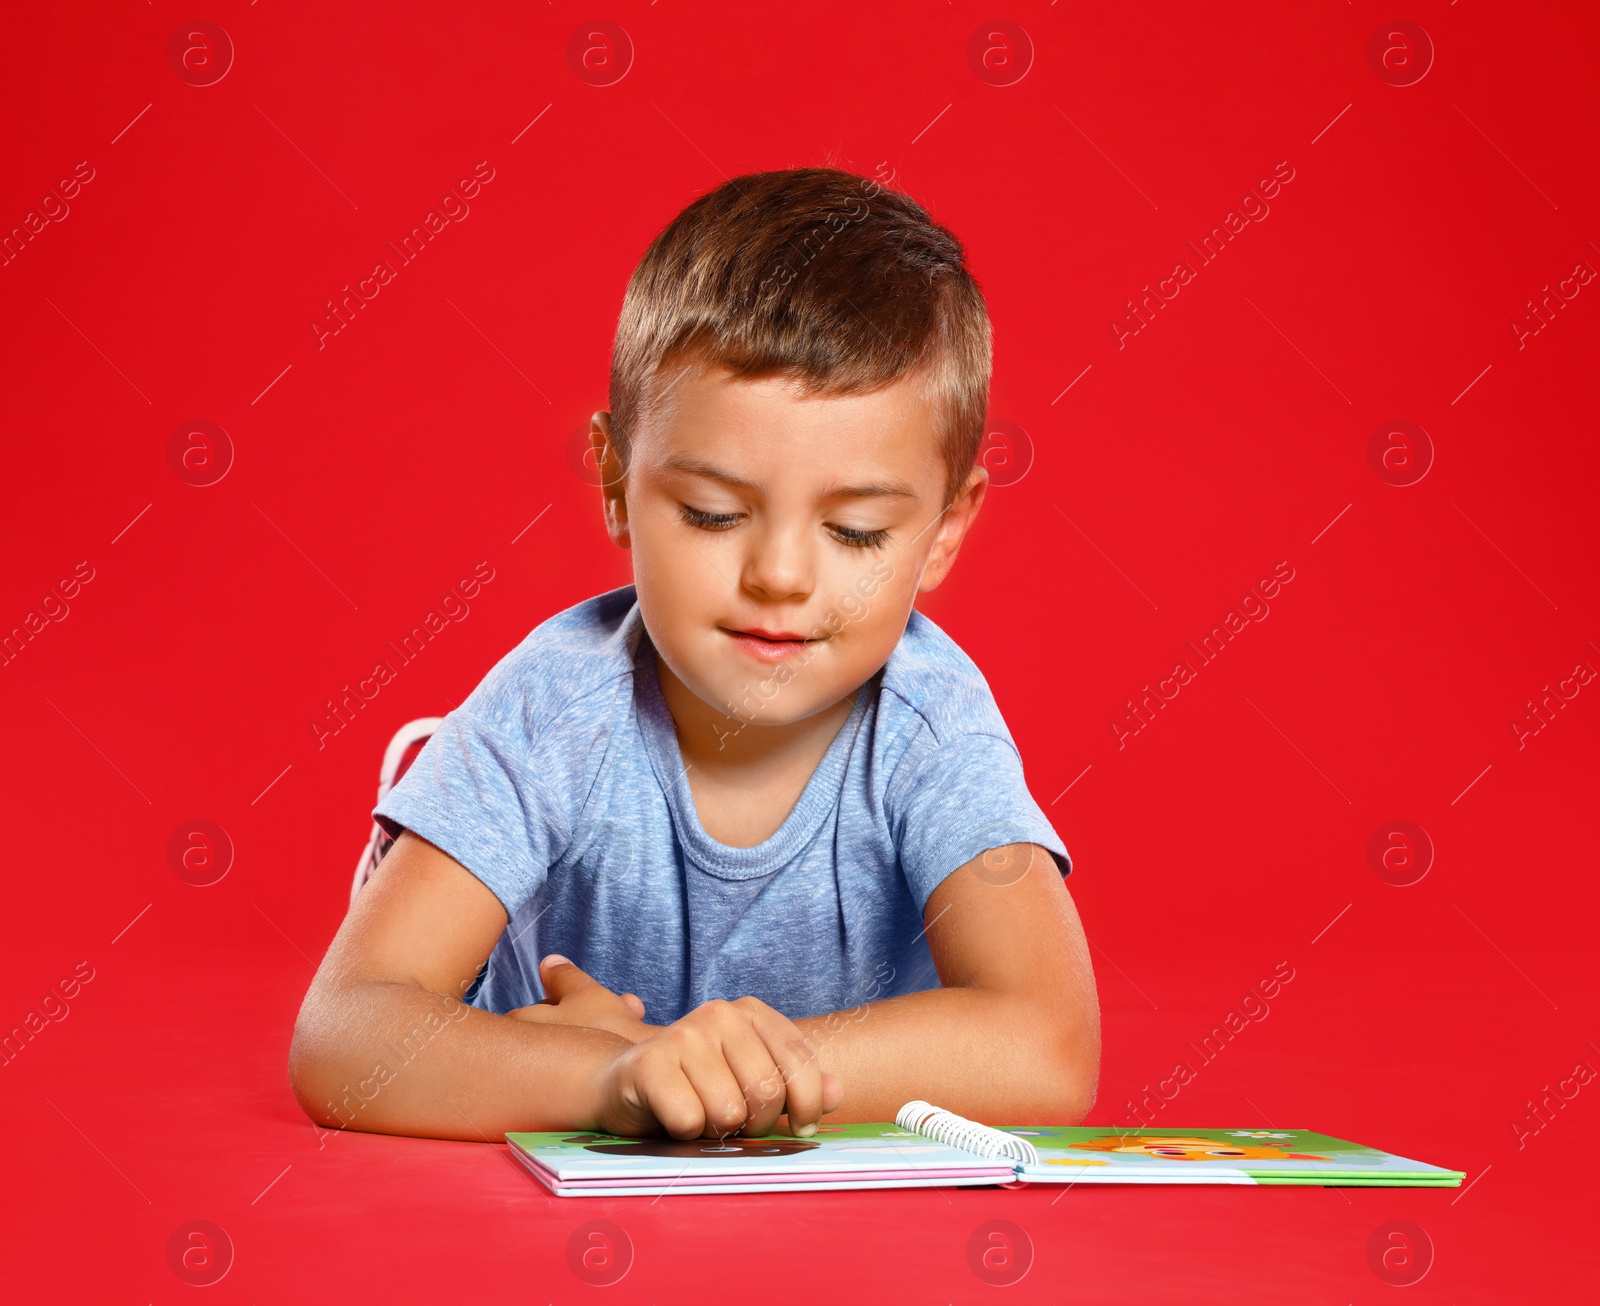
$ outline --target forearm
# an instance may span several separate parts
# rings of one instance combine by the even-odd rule
[[[873,1002],[851,1010],[796,1021],[811,1044],[822,1068],[844,1082],[845,1101],[829,1118],[840,1121],[892,1120],[904,1103],[918,1099],[984,1122],[1007,1124],[1077,1123],[1093,1104],[1098,1077],[1099,1033],[1096,1011],[1059,1003],[1049,1004],[994,990],[964,986],[941,988]]]
[[[595,1128],[598,1103],[595,1085],[600,1071],[629,1041],[606,1031],[566,1025],[537,1024],[483,1011],[414,984],[376,981],[312,990],[297,1022],[290,1061],[291,1080],[303,1110],[324,1126],[440,1138],[498,1141],[508,1131]]]

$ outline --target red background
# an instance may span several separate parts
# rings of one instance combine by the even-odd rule
[[[130,6],[11,5],[4,20],[5,230],[83,160],[95,178],[0,274],[3,419],[0,622],[9,630],[82,560],[95,577],[0,673],[7,722],[1,1022],[9,1029],[81,960],[95,979],[1,1071],[9,1296],[178,1302],[197,1292],[167,1267],[168,1237],[193,1218],[222,1226],[235,1260],[212,1300],[673,1300],[701,1284],[738,1298],[981,1301],[1000,1291],[968,1271],[967,1240],[991,1218],[1021,1226],[1033,1258],[1016,1300],[1383,1301],[1396,1290],[1368,1266],[1368,1241],[1392,1218],[1420,1224],[1433,1250],[1417,1301],[1551,1300],[1592,1289],[1597,1082],[1535,1132],[1528,1105],[1583,1061],[1600,1070],[1593,941],[1597,683],[1521,747],[1510,723],[1581,660],[1600,669],[1594,494],[1599,284],[1584,289],[1521,347],[1509,323],[1582,260],[1600,268],[1594,10],[1414,0],[1401,12],[1435,48],[1426,77],[1402,87],[1379,78],[1366,51],[1387,3],[1127,10],[1021,0],[1001,10],[1034,47],[1028,75],[1006,87],[979,78],[966,53],[988,5],[610,5],[634,49],[626,77],[601,87],[577,76],[566,48],[588,11],[562,4],[455,9],[210,3],[235,52],[222,80],[197,87],[173,72],[167,43],[197,13],[164,1]],[[894,179],[965,240],[996,324],[992,417],[1027,432],[1027,475],[996,490],[953,578],[927,607],[983,667],[1017,737],[1032,785],[1078,861],[1071,883],[1094,945],[1106,1032],[1098,1124],[1112,1125],[1282,960],[1295,979],[1158,1117],[1164,1126],[1312,1127],[1467,1171],[1466,1190],[978,1191],[556,1202],[489,1146],[316,1133],[293,1105],[284,1068],[294,1011],[343,911],[385,741],[404,720],[447,710],[540,619],[628,576],[567,441],[605,397],[611,336],[627,275],[651,236],[692,198],[740,172],[826,162]],[[309,723],[482,560],[496,579],[350,726],[319,748]],[[1253,625],[1122,748],[1109,724],[1282,561],[1296,576]],[[483,160],[494,181],[325,348],[308,325]],[[1295,179],[1124,348],[1108,325],[1282,161]],[[568,1238],[596,1217],[621,1224],[635,1259],[620,1285],[598,1288],[567,1268]],[[197,818],[223,826],[236,853],[224,880],[193,888],[168,867],[168,837]],[[1423,826],[1437,851],[1424,879],[1400,888],[1373,873],[1367,839],[1396,818]],[[197,418],[227,430],[235,458],[216,485],[185,484],[166,458],[173,431]],[[1372,433],[1397,419],[1422,426],[1435,450],[1423,480],[1392,486],[1368,465]]]

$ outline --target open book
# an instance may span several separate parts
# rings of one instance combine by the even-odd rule
[[[1459,1186],[1465,1174],[1303,1130],[1132,1129],[1045,1126],[990,1128],[919,1101],[903,1106],[894,1123],[823,1125],[811,1138],[635,1139],[590,1133],[507,1133],[512,1155],[557,1196],[612,1196],[1041,1183],[1150,1183]]]

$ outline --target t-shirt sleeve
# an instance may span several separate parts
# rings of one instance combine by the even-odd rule
[[[1026,787],[1020,756],[1010,740],[984,733],[962,734],[939,741],[924,727],[901,760],[887,795],[888,814],[897,844],[902,869],[920,912],[935,888],[954,871],[990,849],[1023,842],[1042,846],[1054,856],[1063,877],[1073,868],[1065,846]]]
[[[523,761],[525,754],[487,724],[459,709],[447,715],[405,774],[374,811],[374,819],[396,838],[403,827],[443,850],[479,878],[498,898],[512,917],[543,884],[549,868],[564,846],[565,836],[558,824],[563,811],[545,782]]]

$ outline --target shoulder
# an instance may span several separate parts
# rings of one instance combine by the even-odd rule
[[[511,742],[529,743],[558,731],[564,722],[593,723],[595,715],[608,715],[619,689],[632,687],[633,661],[642,628],[632,585],[598,595],[554,615],[538,625],[493,667],[457,711]]]
[[[900,644],[885,666],[880,697],[884,769],[883,811],[893,834],[901,868],[920,908],[925,908],[932,891],[954,870],[992,849],[1020,843],[1037,844],[1055,855],[1064,873],[1071,866],[1064,846],[1028,789],[1019,752],[985,679],[971,658],[928,618],[914,611]]]
[[[974,661],[927,616],[913,609],[902,638],[883,669],[881,685],[881,709],[914,718],[904,724],[921,727],[909,733],[926,733],[932,744],[943,745],[962,735],[992,735],[1011,744],[1011,737],[988,684]]]

